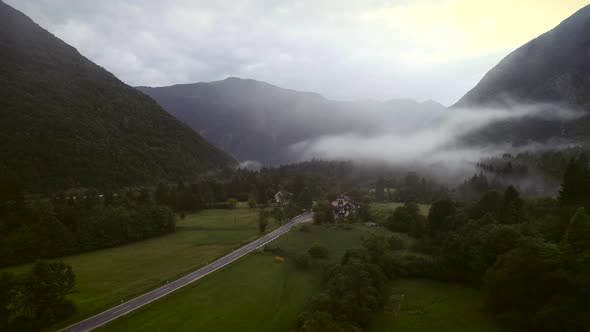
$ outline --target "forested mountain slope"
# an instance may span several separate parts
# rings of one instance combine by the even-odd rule
[[[77,187],[108,187],[138,184],[164,179],[174,180],[195,177],[200,173],[235,163],[233,159],[214,147],[193,131],[160,108],[152,99],[122,82],[110,73],[81,55],[77,50],[54,36],[20,12],[0,1],[0,180],[15,182],[24,189],[34,192]]]
[[[299,143],[327,135],[344,135],[349,134],[362,135],[394,130],[398,132],[426,127],[446,111],[445,107],[433,101],[419,102],[406,99],[396,99],[384,102],[370,101],[335,101],[327,99],[316,93],[296,91],[282,88],[260,81],[231,77],[221,81],[177,85],[165,87],[139,87],[138,89],[151,96],[171,114],[189,125],[211,142],[234,156],[240,161],[254,160],[267,165],[276,165],[300,160],[300,155],[290,147]]]

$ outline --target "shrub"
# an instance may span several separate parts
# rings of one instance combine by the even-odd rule
[[[298,255],[295,259],[295,264],[297,268],[302,270],[307,269],[310,267],[311,263],[310,256],[306,253]]]
[[[327,258],[328,254],[328,251],[326,247],[319,245],[313,245],[308,251],[309,255],[314,258],[317,259]]]
[[[309,233],[311,232],[311,227],[308,225],[302,225],[299,229],[300,232]]]
[[[405,242],[401,235],[397,234],[393,234],[388,240],[390,248],[393,250],[400,250],[405,248]]]
[[[403,254],[398,254],[394,255],[391,261],[393,272],[395,276],[406,278],[436,278],[439,274],[439,267],[435,259],[428,255],[409,253],[405,253]]]
[[[271,253],[271,254],[280,256],[284,256],[286,252],[282,248],[277,246],[278,247],[265,246],[263,250],[265,252]]]

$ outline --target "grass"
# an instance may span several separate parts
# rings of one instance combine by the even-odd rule
[[[335,226],[313,226],[308,234],[294,230],[272,243],[272,247],[279,247],[286,252],[285,262],[277,264],[273,255],[257,253],[248,256],[186,288],[111,323],[98,330],[103,331],[124,331],[135,330],[170,331],[295,331],[297,317],[310,297],[316,293],[320,286],[320,269],[316,268],[309,271],[299,271],[294,266],[293,259],[297,254],[305,252],[313,245],[318,243],[328,248],[329,253],[328,262],[337,262],[342,256],[346,249],[360,245],[363,238],[375,233],[385,233],[385,230],[357,225],[348,230]]]
[[[500,326],[496,324],[484,313],[480,311],[482,298],[481,293],[476,290],[459,285],[426,280],[397,280],[392,282],[391,291],[394,296],[405,295],[398,315],[393,312],[385,312],[377,314],[369,331],[374,332],[388,332],[392,331],[405,332],[422,332],[426,331],[449,332],[500,332],[504,331]]]
[[[178,228],[175,233],[119,247],[107,249],[61,258],[65,263],[72,265],[77,278],[77,283],[73,294],[69,296],[76,304],[78,309],[77,314],[52,328],[62,327],[81,320],[165,283],[198,268],[227,253],[242,244],[258,236],[257,216],[259,212],[254,209],[240,208],[236,210],[207,210],[190,215],[177,223]],[[15,272],[22,272],[30,269],[30,264],[6,269]],[[276,227],[275,223],[270,223],[268,228]]]
[[[392,214],[395,209],[404,205],[404,203],[398,202],[392,202],[388,203],[371,203],[370,208],[372,212],[375,216],[377,222],[384,222],[388,217],[392,215]],[[430,209],[430,205],[424,204],[418,204],[419,209],[422,215],[427,216]]]
[[[360,245],[362,239],[373,234],[389,234],[386,230],[355,225],[350,231],[336,226],[313,226],[310,233],[292,231],[274,242],[271,246],[282,248],[286,253],[285,263],[277,263],[272,255],[257,252],[246,257],[186,288],[98,329],[103,332],[122,332],[131,330],[162,331],[199,331],[210,332],[233,331],[295,331],[297,316],[311,297],[321,288],[319,267],[308,271],[300,271],[295,268],[292,259],[296,254],[304,252],[317,242],[328,248],[329,254],[328,262],[337,262],[345,250]],[[396,295],[404,294],[405,298],[399,314],[388,311],[376,314],[371,325],[366,331],[375,332],[420,332],[424,331],[451,332],[501,332],[505,331],[480,310],[482,298],[479,291],[459,285],[425,280],[396,280],[391,283],[391,294]]]
[[[256,252],[183,289],[100,328],[99,331],[122,331],[135,330],[158,331],[295,331],[297,316],[311,297],[319,291],[321,274],[318,266],[308,271],[296,270],[292,258],[308,250],[312,245],[320,244],[328,248],[329,255],[326,262],[337,263],[347,249],[360,245],[363,239],[373,234],[391,234],[384,229],[355,225],[346,230],[346,225],[310,226],[310,233],[294,230],[273,242],[270,246],[282,248],[286,253],[284,263],[276,263],[274,255]],[[169,235],[124,246],[62,258],[64,262],[72,265],[77,275],[77,285],[71,297],[78,305],[79,312],[69,320],[51,328],[55,329],[68,325],[126,300],[206,264],[257,236],[257,210],[241,208],[237,210],[208,210],[192,215],[178,222],[178,232]],[[466,331],[501,332],[500,328],[479,310],[481,298],[479,291],[456,285],[420,280],[401,280],[392,282],[392,293],[406,295],[399,315],[387,312],[377,314],[370,330],[374,332],[397,331],[405,332],[422,331]],[[399,203],[374,204],[380,211],[392,211]],[[30,269],[29,265],[9,269],[16,272]]]

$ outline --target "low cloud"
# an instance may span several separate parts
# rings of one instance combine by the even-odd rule
[[[439,167],[444,173],[463,172],[469,169],[473,170],[473,165],[482,158],[508,152],[515,153],[526,151],[554,148],[558,145],[567,145],[567,142],[555,142],[549,145],[532,142],[516,147],[510,142],[471,146],[464,144],[462,138],[495,123],[532,118],[556,121],[570,121],[585,115],[582,112],[558,106],[545,104],[515,105],[507,108],[451,109],[428,126],[405,130],[401,133],[395,130],[396,123],[385,125],[382,131],[367,135],[352,132],[339,135],[329,135],[296,143],[289,148],[303,160],[315,158],[324,159],[359,160],[370,162],[385,163],[403,167]]]

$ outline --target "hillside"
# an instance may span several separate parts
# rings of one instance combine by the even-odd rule
[[[590,33],[590,5],[583,8],[552,30],[527,43],[510,54],[484,76],[482,80],[470,91],[456,103],[454,107],[465,107],[499,103],[504,102],[506,98],[521,102],[533,101],[538,102],[559,102],[579,106],[590,106]]]
[[[584,142],[589,138],[590,128],[590,36],[590,5],[583,8],[556,27],[512,52],[486,74],[478,84],[455,104],[452,108],[470,108],[495,107],[506,108],[517,111],[524,105],[535,108],[533,112],[524,117],[494,123],[465,137],[466,142],[479,144],[500,143],[511,143],[517,145],[522,145],[534,142]],[[565,109],[578,112],[580,117],[574,121],[559,116]]]
[[[165,87],[139,87],[138,89],[152,97],[170,113],[190,126],[214,144],[242,161],[253,160],[269,165],[273,165],[295,161],[301,158],[292,147],[297,144],[326,135],[347,134],[355,134],[360,135],[392,130],[402,131],[427,125],[443,114],[446,108],[436,102],[430,101],[421,103],[411,100],[392,100],[384,102],[368,101],[343,102],[329,100],[316,93],[302,92],[282,88],[258,81],[231,77],[222,81],[177,85]]]
[[[0,1],[0,177],[17,183],[28,191],[47,191],[72,187],[113,187],[151,182],[161,179],[175,180],[194,177],[203,172],[234,163],[231,158],[211,145],[197,134],[161,109],[153,100],[119,80],[113,75],[84,57],[75,49],[46,31],[23,14]]]

